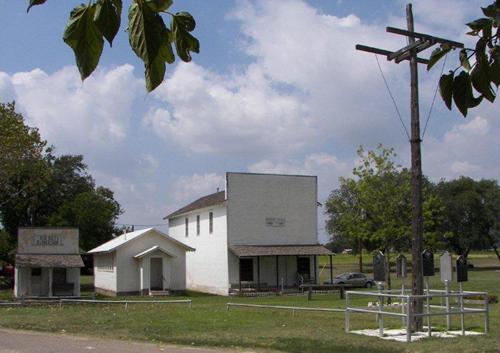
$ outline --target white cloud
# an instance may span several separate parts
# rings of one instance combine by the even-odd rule
[[[214,173],[207,173],[203,174],[195,174],[188,176],[184,176],[180,177],[174,182],[173,193],[174,198],[178,205],[186,202],[190,202],[197,198],[216,192],[218,190],[223,190],[225,186],[224,176]]]
[[[39,69],[35,69],[29,72],[16,73],[8,77],[8,83],[12,91],[11,94],[16,101],[18,108],[25,113],[28,123],[37,126],[40,130],[44,138],[62,150],[76,153],[80,151],[94,151],[100,148],[122,142],[126,138],[129,121],[132,115],[132,105],[142,84],[133,74],[133,67],[129,65],[124,65],[108,70],[99,70],[82,83],[75,67],[66,67],[56,72],[49,74]],[[2,74],[0,81],[5,81],[6,74]]]

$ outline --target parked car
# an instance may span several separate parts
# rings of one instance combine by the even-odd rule
[[[333,278],[333,282],[330,280],[324,282],[324,284],[332,284],[337,285],[346,284],[355,287],[363,287],[370,288],[374,286],[375,282],[362,273],[345,273]]]

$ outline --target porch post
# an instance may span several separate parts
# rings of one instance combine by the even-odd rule
[[[332,255],[329,255],[330,272],[330,280],[331,280],[330,284],[333,284],[333,266]]]
[[[241,275],[241,259],[242,258],[238,257],[239,274],[239,291],[241,295],[242,292]]]
[[[48,296],[51,297],[53,296],[52,290],[53,274],[53,268],[48,268],[48,275],[49,285],[48,292]]]
[[[260,256],[257,256],[257,291],[261,292],[260,291],[261,289],[260,286]]]
[[[318,284],[317,277],[317,257],[318,256],[314,255],[314,274],[315,284]]]
[[[279,288],[279,266],[278,255],[276,255],[276,289],[278,292]]]

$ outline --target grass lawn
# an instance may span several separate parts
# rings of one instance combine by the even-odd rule
[[[244,298],[236,297],[230,298],[193,294],[186,296],[169,297],[173,299],[192,299],[193,305],[191,310],[185,305],[138,304],[130,305],[126,311],[123,305],[79,305],[58,307],[36,306],[21,308],[0,308],[0,327],[57,332],[65,331],[69,333],[113,338],[194,345],[257,348],[290,352],[440,352],[500,352],[500,304],[490,304],[490,334],[482,336],[447,339],[427,339],[409,344],[385,341],[380,339],[344,333],[344,317],[342,313],[314,313],[300,312],[293,316],[290,311],[233,308],[227,313],[225,304],[229,301],[280,305],[343,308],[345,303],[335,295],[315,295],[310,303],[302,296]],[[469,273],[470,281],[463,286],[467,290],[484,290],[500,296],[500,271],[475,271]],[[353,314],[351,319],[352,329],[378,327],[372,314]],[[467,328],[479,331],[483,329],[483,315],[465,317]],[[401,321],[386,319],[388,326],[398,327]],[[84,290],[90,288],[91,282],[88,277],[82,279]],[[443,327],[445,318],[433,319],[433,324]],[[459,329],[459,318],[455,317],[452,322],[455,328]],[[435,286],[439,285],[437,275],[434,279]],[[358,301],[362,306],[367,303]],[[5,291],[1,296],[6,297]]]

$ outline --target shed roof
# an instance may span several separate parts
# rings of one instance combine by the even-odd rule
[[[84,267],[84,264],[80,255],[71,255],[49,254],[35,254],[37,255],[29,254],[31,255],[23,254],[16,254],[15,261],[16,267],[36,267],[53,268],[57,267],[62,268],[75,268]]]
[[[266,256],[299,256],[322,255],[332,255],[333,253],[324,246],[316,244],[311,244],[307,245],[230,245],[229,248],[232,253],[239,257]]]
[[[168,215],[163,218],[166,219],[172,218],[188,212],[220,204],[225,201],[225,191],[218,191],[218,192],[208,195],[202,197],[179,209]]]
[[[90,254],[108,252],[114,251],[119,247],[150,232],[154,232],[164,237],[168,240],[177,245],[183,248],[187,251],[194,251],[195,249],[190,247],[187,245],[154,228],[147,228],[145,229],[136,231],[123,234],[93,249],[88,252]]]

